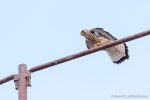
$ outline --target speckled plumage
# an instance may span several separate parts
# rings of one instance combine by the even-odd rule
[[[99,46],[101,46],[114,41],[117,40],[116,38],[106,31],[105,31],[101,28],[96,28],[92,29],[86,29],[82,30],[80,34],[86,38],[86,45],[88,49],[93,48]],[[124,43],[122,44],[121,44],[105,49],[113,62],[117,64],[118,64],[129,58],[128,52],[128,48],[126,44]]]

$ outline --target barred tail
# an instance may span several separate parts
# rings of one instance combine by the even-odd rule
[[[114,63],[118,64],[122,62],[127,59],[129,59],[128,50],[128,48],[126,44],[119,44],[119,45],[112,47],[106,49],[107,52],[110,57]]]

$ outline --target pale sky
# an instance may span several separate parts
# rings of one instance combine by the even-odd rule
[[[0,44],[1,48],[0,57],[1,62],[0,65],[0,79],[18,72],[18,65],[22,63],[27,64],[28,68],[41,64],[75,53],[82,51],[87,49],[85,43],[84,38],[80,36],[80,32],[82,29],[99,27],[103,28],[119,39],[130,35],[150,29],[150,5],[150,0],[73,0],[75,1],[67,0],[4,0],[0,0]],[[99,100],[114,100],[116,99],[120,100],[123,98],[116,98],[111,96],[118,95],[122,95],[126,96],[131,95],[148,96],[145,98],[139,98],[138,100],[150,100],[150,68],[149,55],[150,48],[149,44],[150,40],[150,35],[127,43],[129,50],[130,59],[119,65],[113,64],[106,52],[102,51],[58,65],[32,74],[32,87],[28,89],[28,100]],[[0,86],[0,97],[4,100],[18,100],[18,95],[15,89],[13,81],[12,81]],[[137,98],[126,98],[126,100],[135,100]]]

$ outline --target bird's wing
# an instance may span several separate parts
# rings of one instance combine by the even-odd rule
[[[113,62],[118,64],[124,61],[124,60],[129,58],[128,52],[128,48],[126,44],[124,43],[122,44],[116,45],[115,47],[111,47],[106,49],[106,50],[108,54],[112,60]],[[118,40],[116,38],[106,31],[105,31],[101,28],[95,28],[90,30],[93,31],[94,35],[96,33],[98,33],[99,37],[101,36],[109,40],[116,41],[114,40]]]
[[[108,32],[106,31],[102,28],[93,28],[95,29],[90,29],[93,31],[98,33],[100,37],[101,36],[102,36],[110,40],[114,40],[112,41],[117,40],[117,39]]]
[[[84,41],[86,42],[86,45],[89,50],[92,46],[92,45],[88,40]]]

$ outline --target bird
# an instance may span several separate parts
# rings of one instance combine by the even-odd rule
[[[100,46],[102,46],[109,43],[113,42],[117,40],[117,38],[116,38],[108,32],[106,31],[102,28],[95,28],[91,29],[85,29],[80,32],[80,35],[86,38],[85,42],[88,49],[94,48]],[[128,46],[124,43],[120,44],[112,47],[110,47],[103,50],[106,51],[109,56],[113,62],[113,63],[118,64],[122,63],[123,62],[127,59],[129,59],[129,56],[128,51],[129,53]]]

